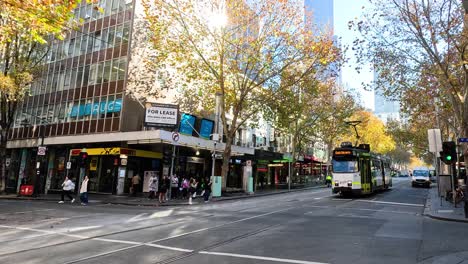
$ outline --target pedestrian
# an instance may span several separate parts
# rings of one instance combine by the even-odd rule
[[[187,198],[188,190],[190,186],[189,187],[189,183],[187,179],[185,178],[183,178],[181,186],[182,192],[182,198],[185,199]]]
[[[332,177],[329,173],[326,177],[326,183],[327,187],[331,187],[332,185]]]
[[[195,198],[196,196],[196,192],[198,184],[196,180],[193,178],[191,178],[189,182],[189,205],[193,204],[192,203],[192,198]]]
[[[167,185],[166,176],[163,176],[163,177],[160,182],[159,191],[159,201],[160,203],[164,203],[165,201],[167,189]]]
[[[72,192],[75,188],[75,184],[66,176],[64,181],[62,184],[62,188],[61,201],[57,202],[61,204],[64,203],[64,196],[66,195],[71,201],[71,203],[74,203],[75,199],[71,196]]]
[[[169,196],[169,191],[171,187],[171,181],[170,177],[166,175],[164,178],[166,190],[165,197],[164,197],[166,202],[167,201],[168,201],[170,197]]]
[[[178,198],[179,183],[179,179],[176,174],[172,176],[171,185],[171,195],[173,199]]]
[[[210,194],[211,194],[212,182],[210,178],[208,177],[205,178],[204,193],[204,201],[206,204],[209,200]]]
[[[89,179],[87,175],[84,178],[84,179],[81,184],[80,191],[80,197],[81,205],[82,205],[86,206],[88,203],[88,185]]]
[[[158,184],[157,179],[156,177],[152,177],[150,178],[149,189],[149,199],[154,199],[156,195],[156,193],[158,189]]]
[[[140,178],[139,174],[137,174],[133,176],[131,182],[132,180],[132,190],[131,192],[133,196],[136,196],[137,191],[141,180],[141,176]]]

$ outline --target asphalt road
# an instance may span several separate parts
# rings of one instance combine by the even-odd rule
[[[397,179],[392,190],[367,197],[355,198],[342,198],[332,195],[330,189],[319,189],[232,201],[219,202],[193,206],[173,207],[144,207],[108,205],[81,206],[77,204],[61,204],[39,201],[18,201],[0,200],[0,263],[190,263],[300,263],[304,264],[323,263],[430,263],[443,257],[447,260],[452,254],[468,251],[468,224],[435,220],[422,216],[428,189],[411,188],[408,180]]]

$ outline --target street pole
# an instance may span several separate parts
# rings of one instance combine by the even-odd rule
[[[168,187],[169,188],[168,193],[169,191],[168,200],[170,200],[172,196],[172,185],[173,179],[174,165],[174,161],[176,153],[176,145],[174,144],[173,146],[171,162],[170,175],[170,183]]]

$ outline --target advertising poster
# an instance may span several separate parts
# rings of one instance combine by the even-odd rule
[[[149,186],[151,177],[152,178],[156,178],[157,184],[155,185],[159,186],[158,180],[159,182],[158,175],[158,171],[146,171],[144,172],[143,187],[143,192],[149,192]]]

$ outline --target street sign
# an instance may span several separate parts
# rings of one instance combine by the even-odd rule
[[[460,143],[468,143],[468,138],[459,138],[458,141]]]
[[[215,159],[223,159],[223,155],[219,153],[216,153],[215,155]]]
[[[46,149],[48,149],[44,146],[39,146],[37,151],[37,155],[41,156],[45,156],[46,154]]]
[[[72,164],[69,160],[66,165],[66,169],[71,169],[71,166]]]
[[[122,166],[126,166],[127,165],[127,161],[129,160],[125,159],[121,159],[121,164]]]
[[[173,132],[172,135],[172,139],[174,142],[178,142],[178,141],[180,138],[180,134],[177,132]]]
[[[441,134],[440,129],[428,129],[428,137],[429,147],[429,151],[433,153],[439,153],[442,149],[442,145]]]

